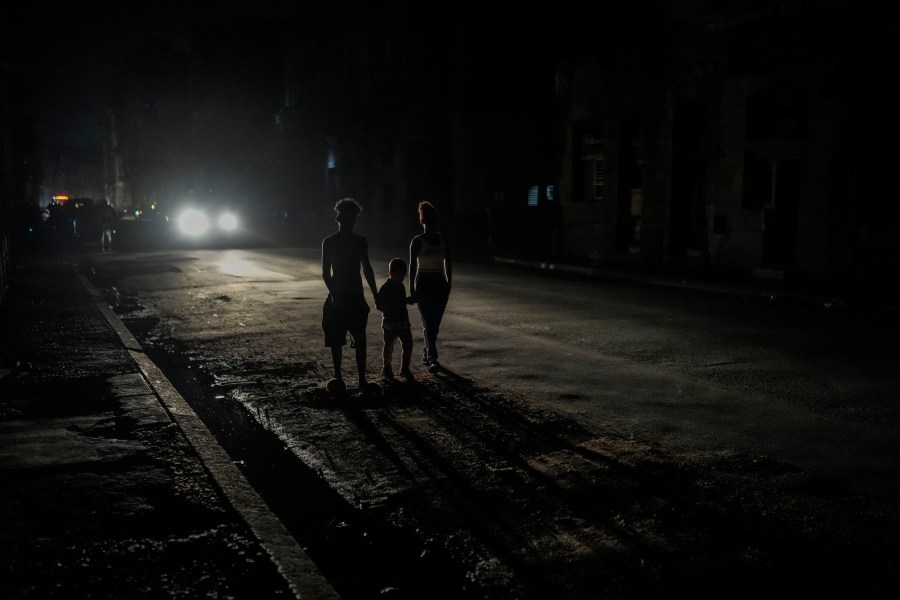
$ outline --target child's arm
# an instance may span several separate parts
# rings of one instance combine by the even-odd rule
[[[375,305],[377,310],[383,312],[384,308],[385,285],[382,286],[375,295]]]

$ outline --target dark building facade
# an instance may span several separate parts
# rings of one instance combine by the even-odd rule
[[[842,285],[876,287],[900,266],[893,232],[898,224],[896,184],[890,174],[897,158],[896,145],[889,141],[897,134],[896,93],[886,80],[896,51],[896,9],[885,3],[821,2],[679,2],[658,10],[641,26],[654,42],[621,40],[612,47],[574,54],[560,64],[565,93],[566,152],[561,190],[568,254],[592,259],[675,266]]]
[[[422,198],[437,202],[459,246],[467,253],[682,269],[853,287],[884,288],[882,281],[898,267],[896,183],[891,174],[896,161],[897,92],[887,83],[896,46],[896,9],[887,3],[829,1],[600,3],[525,12],[494,4],[434,18],[393,2],[369,4],[365,12],[347,14],[320,9],[299,18],[285,72],[286,98],[277,122],[284,170],[292,179],[292,211],[304,217],[311,238],[331,227],[331,205],[342,196],[356,196],[367,208],[369,234],[390,244],[416,230],[414,206]]]
[[[890,277],[900,266],[897,165],[898,93],[891,83],[897,49],[898,8],[886,1],[809,0],[562,3],[528,8],[510,3],[460,3],[444,14],[419,5],[384,0],[357,6],[305,2],[293,20],[245,20],[193,29],[188,48],[152,40],[119,58],[108,93],[110,113],[98,195],[117,206],[203,194],[241,198],[280,224],[288,242],[313,246],[334,228],[332,205],[343,196],[355,197],[365,206],[360,228],[375,244],[401,252],[417,229],[415,207],[421,199],[435,202],[460,254],[474,258],[503,257],[672,269],[891,293]]]
[[[28,242],[28,229],[37,214],[40,172],[35,143],[35,130],[34,99],[25,64],[0,43],[0,300],[10,280],[10,272],[16,257]]]
[[[551,41],[533,17],[513,22],[501,7],[487,4],[475,12],[460,5],[454,13],[435,16],[424,8],[389,2],[368,4],[362,12],[347,14],[325,8],[299,17],[285,71],[286,98],[277,120],[285,171],[292,180],[294,213],[303,216],[306,239],[315,239],[334,227],[332,206],[339,197],[352,196],[363,202],[366,214],[360,225],[375,242],[402,248],[418,229],[415,208],[419,200],[430,200],[438,206],[446,229],[453,231],[457,247],[472,254],[483,253],[492,220],[514,230],[527,222],[527,210],[514,204],[512,194],[527,195],[528,186],[554,182],[558,166],[557,119]],[[528,248],[527,232],[521,231],[510,237],[510,248]]]

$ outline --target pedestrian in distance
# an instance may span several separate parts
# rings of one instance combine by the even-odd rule
[[[388,266],[388,277],[378,291],[376,303],[382,313],[383,347],[381,377],[389,379],[394,379],[393,362],[393,352],[398,338],[401,346],[400,376],[407,381],[413,381],[414,377],[410,369],[413,343],[407,305],[413,303],[412,297],[407,295],[404,282],[408,271],[407,265],[403,259],[398,257],[390,260]]]
[[[418,215],[423,232],[413,238],[410,244],[410,288],[423,324],[423,335],[425,343],[423,350],[423,364],[428,365],[429,373],[440,371],[439,354],[437,342],[442,319],[448,302],[452,284],[452,266],[450,244],[447,237],[437,229],[438,215],[437,210],[431,202],[421,201],[418,205]]]
[[[370,308],[365,298],[360,268],[378,307],[376,279],[370,262],[367,239],[353,231],[362,208],[353,198],[344,198],[336,202],[334,209],[338,230],[324,239],[322,243],[322,276],[329,293],[323,308],[322,324],[325,340],[325,346],[331,349],[334,371],[333,392],[346,390],[342,375],[342,360],[343,348],[347,343],[347,333],[351,338],[351,347],[355,349],[359,391],[361,395],[367,392],[366,368],[366,328]]]
[[[101,248],[102,252],[112,252],[111,246],[116,219],[115,211],[108,203],[104,203],[100,208]]]

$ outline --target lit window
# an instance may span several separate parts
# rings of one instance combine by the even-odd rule
[[[532,207],[539,207],[542,199],[547,202],[551,202],[555,200],[555,185],[537,185],[528,187],[527,206]]]

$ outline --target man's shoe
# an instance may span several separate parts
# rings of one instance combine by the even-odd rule
[[[428,367],[428,371],[431,373],[435,373],[439,371],[441,367],[438,361],[434,360],[435,361],[432,361]]]

